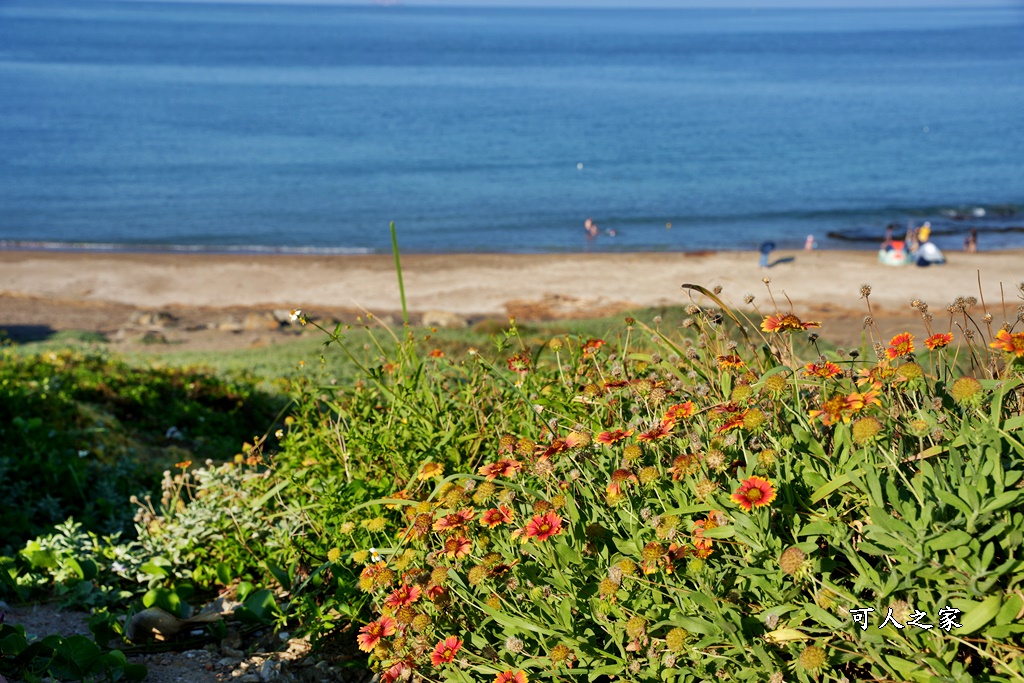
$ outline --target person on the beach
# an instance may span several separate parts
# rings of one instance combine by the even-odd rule
[[[894,249],[894,243],[893,236],[895,225],[890,223],[886,228],[885,237],[883,242],[880,248],[887,251]]]
[[[945,260],[944,256],[940,249],[930,241],[930,224],[926,223],[917,232],[917,236],[920,241],[920,245],[915,252],[915,264],[922,267],[927,266],[944,264]]]
[[[969,233],[965,238],[964,247],[964,251],[970,253],[977,253],[977,229],[971,229]]]
[[[806,238],[804,247],[805,251],[813,251],[816,247],[816,243],[813,234],[809,234]]]
[[[588,238],[593,238],[597,237],[598,233],[598,227],[596,223],[589,216],[585,221],[584,227]]]
[[[908,251],[913,254],[917,252],[921,245],[927,238],[927,236],[930,232],[930,222],[926,222],[919,228],[915,228],[909,227],[906,237],[906,243]]]

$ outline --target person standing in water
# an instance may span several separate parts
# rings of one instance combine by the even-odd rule
[[[596,223],[589,216],[585,221],[584,225],[586,233],[588,238],[595,238],[598,234],[598,227]]]

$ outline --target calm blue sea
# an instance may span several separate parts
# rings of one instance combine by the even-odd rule
[[[898,10],[556,10],[198,4],[86,0],[0,0],[0,245],[161,249],[374,252],[390,250],[388,221],[397,222],[403,252],[541,252],[748,249],[769,238],[780,247],[801,246],[809,233],[825,248],[875,248],[887,224],[931,221],[940,247],[959,249],[968,228],[978,229],[981,250],[1024,246],[1024,13],[1020,9]],[[615,235],[586,240],[582,222],[589,216]]]

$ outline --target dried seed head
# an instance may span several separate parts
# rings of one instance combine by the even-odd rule
[[[748,305],[752,303],[755,299],[754,295],[747,293],[743,298],[744,303],[748,304]]]
[[[783,552],[779,559],[779,564],[782,571],[788,575],[795,575],[800,569],[806,559],[806,554],[798,548],[794,546],[789,548]]]
[[[861,298],[866,298],[870,296],[872,289],[869,284],[864,284],[860,286],[860,294]]]
[[[505,642],[505,648],[510,652],[514,654],[518,654],[522,652],[524,647],[523,641],[514,636],[509,636]]]
[[[810,671],[816,671],[822,668],[825,664],[827,660],[825,651],[821,648],[815,645],[811,645],[803,650],[799,657],[800,666],[804,669]]]

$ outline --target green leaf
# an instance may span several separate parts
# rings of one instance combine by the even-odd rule
[[[928,542],[927,545],[930,551],[943,550],[950,550],[964,545],[968,543],[972,540],[973,536],[961,530],[951,530]]]
[[[970,610],[966,610],[961,621],[961,628],[955,630],[960,635],[968,635],[979,630],[995,618],[999,612],[1002,604],[1002,595],[993,595],[990,596]]]
[[[25,637],[20,633],[15,632],[8,635],[0,641],[0,654],[13,657],[22,653],[27,646]]]

